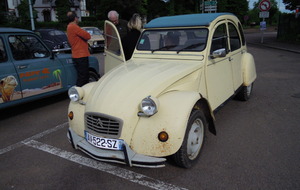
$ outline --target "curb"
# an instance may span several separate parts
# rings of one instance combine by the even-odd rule
[[[247,44],[259,46],[262,46],[275,49],[286,51],[300,54],[300,50],[294,50],[280,47],[272,45],[265,44],[261,43],[249,42],[247,42]]]

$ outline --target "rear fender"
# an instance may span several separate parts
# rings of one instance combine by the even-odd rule
[[[244,53],[242,59],[242,64],[243,82],[243,86],[248,86],[252,83],[253,83],[256,78],[257,77],[256,72],[255,62],[253,56],[249,53]]]

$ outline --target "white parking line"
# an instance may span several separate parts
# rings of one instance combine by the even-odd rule
[[[53,132],[57,131],[67,126],[68,124],[67,122],[62,124],[33,136],[22,141],[9,146],[3,149],[0,149],[0,155],[8,152],[22,146],[26,145],[57,156],[76,163],[108,173],[113,175],[147,187],[149,188],[161,190],[161,189],[168,190],[188,190],[185,188],[179,187],[172,184],[169,184],[159,180],[154,179],[144,175],[128,170],[124,169],[88,158],[67,151],[36,141],[38,139]]]
[[[50,145],[44,144],[40,142],[33,140],[31,140],[23,143],[26,144],[26,145],[40,150],[57,156],[76,163],[105,172],[122,178],[141,185],[154,189],[161,190],[161,189],[168,190],[183,190],[187,188],[183,188],[157,180],[141,174],[128,170],[104,163],[88,158],[57,148]]]
[[[22,141],[9,146],[3,149],[0,149],[0,155],[10,151],[17,148],[21,146],[23,146],[24,142],[25,142],[37,139],[49,134],[56,131],[61,129],[67,126],[68,124],[68,122],[67,122],[65,123],[64,123],[48,130],[42,132],[33,136]]]

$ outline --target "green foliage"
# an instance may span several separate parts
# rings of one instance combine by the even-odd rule
[[[217,6],[218,13],[219,12],[229,12],[235,14],[241,21],[242,23],[244,20],[244,16],[247,15],[248,7],[248,1],[246,0],[238,0],[240,1],[232,0],[219,0]]]
[[[295,18],[295,15],[293,14],[282,13],[284,14],[280,14],[279,19],[278,30],[278,34],[277,36],[279,40],[286,41],[294,43],[296,42],[296,43],[300,44],[300,19]]]
[[[31,19],[30,16],[29,5],[28,0],[21,0],[20,4],[17,7],[19,14],[19,21],[24,24],[30,24],[31,21],[29,20]],[[33,9],[33,17],[35,21],[37,17],[37,11]],[[36,0],[31,0],[32,5],[34,5],[35,1]]]
[[[274,25],[278,23],[278,19],[279,13],[280,13],[278,8],[277,1],[275,0],[270,0],[271,4],[271,7],[269,11],[269,18],[267,18],[265,19],[268,25]],[[258,23],[263,19],[259,18],[259,13],[260,11],[258,7],[259,6],[259,2],[255,2],[253,5],[253,9],[248,11],[248,14],[250,18],[249,22],[254,22]]]
[[[199,12],[200,0],[170,0],[166,2],[159,0],[130,0],[132,1],[124,0],[87,0],[87,9],[90,10],[90,15],[94,16],[98,19],[103,20],[107,20],[107,13],[111,10],[116,10],[120,14],[120,18],[127,20],[129,20],[134,13],[138,13],[143,16],[147,16],[148,20],[160,16],[174,15],[195,13]]]
[[[148,0],[130,0],[132,1],[124,0],[100,0],[102,1],[96,0],[90,0],[86,2],[87,4],[87,9],[90,10],[90,15],[95,17],[100,20],[106,20],[107,18],[107,13],[111,10],[115,10],[120,14],[120,18],[127,20],[129,20],[134,13],[138,13],[142,15],[147,15],[147,4]]]
[[[298,4],[299,5],[300,5],[300,1],[298,0],[283,0],[283,3],[287,6],[285,8],[292,11],[296,9]]]
[[[56,12],[58,21],[63,23],[67,23],[67,16],[66,16],[68,11],[70,11],[71,4],[70,4],[69,0],[56,0],[55,2],[56,8]]]
[[[6,1],[0,1],[0,23],[6,23],[7,21],[5,15],[6,17],[5,11],[6,13]]]

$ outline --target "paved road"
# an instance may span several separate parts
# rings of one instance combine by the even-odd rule
[[[229,101],[216,115],[217,137],[207,133],[207,140],[198,164],[194,168],[186,170],[176,167],[169,161],[166,167],[158,169],[130,168],[126,166],[97,162],[78,151],[72,149],[66,138],[67,124],[67,112],[68,100],[65,94],[29,104],[5,110],[0,112],[0,189],[87,189],[177,189],[300,189],[300,126],[300,84],[300,54],[257,46],[249,45],[248,49],[255,56],[258,76],[254,89],[253,98],[249,102]]]

